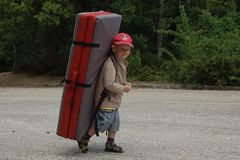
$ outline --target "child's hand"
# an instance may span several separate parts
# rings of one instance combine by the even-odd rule
[[[127,85],[131,86],[132,84],[128,82],[125,82],[125,85]]]
[[[129,92],[131,89],[132,88],[131,85],[126,84],[125,86],[124,84],[124,92]]]

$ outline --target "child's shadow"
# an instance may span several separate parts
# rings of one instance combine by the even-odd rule
[[[72,146],[67,148],[62,148],[62,149],[57,151],[57,156],[66,158],[67,159],[69,158],[70,159],[74,157],[80,157],[85,158],[83,157],[87,158],[91,157],[91,153],[92,154],[96,156],[97,155],[104,154],[104,150],[103,146],[99,145],[95,145],[91,146],[90,144],[89,149],[90,150],[86,153],[81,153],[81,152],[78,147],[77,144],[76,146]]]

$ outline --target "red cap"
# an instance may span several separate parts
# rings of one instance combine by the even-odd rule
[[[132,39],[128,34],[124,33],[118,33],[113,39],[112,44],[126,44],[132,47],[134,47],[132,43]]]

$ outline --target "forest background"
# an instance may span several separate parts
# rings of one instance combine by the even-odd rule
[[[166,82],[188,84],[196,84],[230,86],[240,86],[240,0],[234,0],[158,0],[104,0],[102,1],[92,0],[2,0],[0,2],[0,72],[4,72],[25,73],[33,75],[40,75],[61,76],[65,75],[74,27],[75,19],[77,13],[81,12],[102,10],[121,14],[123,18],[120,31],[129,33],[133,38],[135,47],[131,55],[128,59],[129,62],[128,75],[130,81],[149,81]]]

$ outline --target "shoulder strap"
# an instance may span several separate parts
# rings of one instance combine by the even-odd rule
[[[92,121],[93,122],[94,120],[94,127],[96,135],[97,136],[99,136],[99,132],[97,126],[97,117],[96,116],[100,109],[100,107],[102,103],[107,96],[108,94],[108,92],[105,88],[101,94],[100,98],[97,104],[96,109],[94,113],[94,115]]]
[[[116,81],[118,71],[118,67],[117,62],[118,64],[116,57],[114,53],[113,52],[110,56],[111,59],[114,67],[116,71],[115,78],[115,83]]]
[[[92,118],[89,128],[90,128],[94,121],[94,127],[96,135],[97,136],[99,136],[99,132],[97,126],[97,120],[96,116],[100,109],[100,107],[105,98],[108,96],[109,92],[108,90],[104,88],[103,92],[101,94],[100,98],[98,102]],[[116,71],[115,80],[116,83],[116,78],[118,71],[118,69],[117,60],[114,54],[115,53],[111,53],[110,57],[112,61],[114,67]]]

